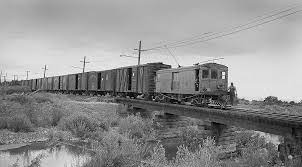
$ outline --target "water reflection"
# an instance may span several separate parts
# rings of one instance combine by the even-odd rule
[[[19,166],[27,166],[34,162],[39,163],[41,167],[51,167],[56,166],[54,167],[76,166],[80,166],[86,161],[90,159],[90,154],[81,148],[69,145],[64,144],[54,144],[50,145],[45,143],[37,143],[32,145],[10,150],[4,151],[0,151],[0,167],[13,166],[13,164],[17,164]]]

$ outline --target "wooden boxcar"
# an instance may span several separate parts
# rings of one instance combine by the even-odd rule
[[[36,90],[37,80],[38,79],[32,79],[31,82],[32,82],[31,87],[32,90]]]
[[[53,90],[57,91],[60,90],[60,76],[57,76],[53,77]]]
[[[68,90],[70,90],[75,91],[80,89],[81,85],[81,74],[70,74],[68,77]]]
[[[81,75],[81,80],[80,89],[83,93],[84,92],[88,90],[88,72],[83,73]]]
[[[47,90],[48,88],[48,78],[42,78],[42,88],[40,89],[44,90]]]
[[[69,78],[68,80],[69,75],[66,75],[62,76],[62,89],[60,90],[67,91],[68,91],[68,84]]]
[[[164,64],[160,62],[161,63],[150,63],[137,66],[134,66],[124,67],[116,69],[116,92],[125,92],[137,94],[149,94],[154,92],[155,90],[155,80],[156,72],[157,70],[171,68],[171,66],[169,65]]]
[[[47,80],[47,90],[48,90],[52,91],[53,89],[53,81],[54,77],[48,77]]]
[[[95,71],[90,71],[92,72],[88,72],[88,91],[97,91],[98,85],[98,80],[97,76],[98,78],[98,73]]]
[[[113,92],[115,91],[116,83],[116,71],[116,70],[114,69],[110,70],[102,71],[100,75],[98,76],[102,78],[97,79],[99,80],[98,86],[99,84],[99,88],[98,89],[103,92],[105,91],[106,92]]]
[[[39,78],[37,84],[37,90],[41,90],[42,88],[42,78]]]

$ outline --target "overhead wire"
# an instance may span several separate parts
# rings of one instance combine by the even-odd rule
[[[215,39],[227,36],[243,31],[251,29],[268,23],[272,22],[276,20],[281,19],[288,16],[295,14],[302,11],[302,10],[297,10],[299,11],[295,11],[285,15],[280,16],[270,20],[256,24],[245,28],[234,31],[227,33],[217,36],[207,39],[199,41],[194,41],[183,44],[178,45],[170,47],[168,48],[174,48],[181,47],[194,44],[196,43],[200,43],[209,41]]]
[[[205,33],[201,35],[193,37],[178,41],[174,42],[167,43],[167,44],[146,49],[148,51],[161,49],[165,49],[166,47],[173,48],[176,46],[184,44],[203,39],[214,36],[218,35],[219,37],[222,36],[218,34],[221,34],[226,33],[231,31],[231,32],[236,30],[236,32],[240,32],[241,30],[238,31],[239,28],[245,27],[251,24],[256,23],[261,21],[265,21],[257,24],[256,25],[258,26],[275,20],[294,14],[298,12],[300,12],[300,10],[284,15],[280,15],[280,14],[288,12],[296,8],[300,7],[300,5],[289,8],[285,8],[287,9],[275,13],[276,10],[269,13],[274,13],[267,16],[266,15],[260,16],[255,17],[254,19],[244,24],[243,24],[230,28],[226,31],[222,31],[214,33],[211,32]],[[252,25],[248,27],[257,27],[254,25]],[[271,20],[267,20],[270,18],[275,18]],[[248,29],[250,28],[244,28],[244,30]],[[218,38],[216,37],[212,38],[214,39]]]

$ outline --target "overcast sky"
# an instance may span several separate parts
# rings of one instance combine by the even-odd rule
[[[7,79],[12,79],[14,74],[19,75],[19,79],[25,79],[25,70],[30,70],[30,78],[43,77],[43,72],[42,68],[46,63],[48,68],[47,76],[81,72],[82,70],[70,67],[75,66],[82,67],[81,61],[85,55],[91,63],[87,64],[87,70],[101,70],[136,64],[136,59],[120,57],[119,54],[135,55],[133,49],[137,47],[138,40],[142,40],[143,49],[163,44],[168,41],[175,41],[185,39],[199,34],[224,31],[231,27],[245,23],[258,16],[266,15],[270,12],[296,6],[295,1],[283,0],[190,0],[185,1],[175,0],[73,0],[0,0],[0,69],[8,74]],[[239,96],[251,99],[259,99],[271,95],[277,96],[282,99],[291,100],[302,100],[302,54],[302,12],[300,12],[261,26],[225,37],[184,47],[170,49],[177,58],[180,64],[184,66],[215,58],[223,57],[224,59],[216,62],[227,65],[229,69],[230,81],[236,84]],[[176,66],[174,59],[168,53],[166,49],[157,51],[147,52],[142,53],[142,63],[153,62],[162,62]],[[295,10],[301,10],[300,6]]]

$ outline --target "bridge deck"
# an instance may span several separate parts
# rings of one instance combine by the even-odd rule
[[[286,136],[291,136],[298,131],[302,133],[302,116],[296,115],[292,115],[283,113],[279,113],[264,111],[248,109],[240,108],[233,108],[226,110],[210,108],[205,108],[193,106],[174,104],[170,104],[148,101],[133,99],[121,98],[117,98],[116,101],[120,103],[132,105],[134,107],[141,108],[152,111],[163,111],[167,113],[178,115],[186,116],[205,120],[206,119],[212,122],[220,123],[222,124],[240,127],[248,129],[257,130],[269,133]]]

